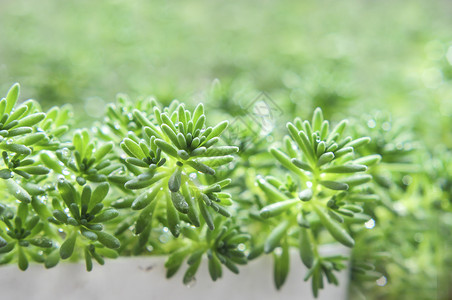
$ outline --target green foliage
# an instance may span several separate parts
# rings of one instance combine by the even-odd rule
[[[324,267],[325,262],[318,250],[318,245],[322,243],[320,239],[322,231],[326,230],[334,240],[348,247],[353,247],[355,243],[353,238],[351,224],[362,224],[372,218],[363,213],[363,201],[359,198],[373,196],[372,184],[372,176],[363,173],[368,170],[366,157],[356,157],[356,149],[369,143],[371,138],[365,137],[354,138],[345,135],[346,120],[341,121],[331,131],[329,121],[325,120],[321,111],[318,107],[314,112],[312,121],[303,121],[298,118],[292,123],[286,124],[291,138],[285,138],[283,150],[271,147],[270,151],[276,161],[289,171],[286,183],[282,182],[272,176],[257,178],[257,184],[265,198],[261,201],[260,215],[271,229],[264,243],[264,252],[269,253],[282,246],[282,253],[287,252],[288,245],[295,244],[299,248],[301,260],[311,270],[306,279],[311,278],[314,296],[323,286],[323,279],[325,275],[330,283],[337,283],[333,271],[342,269],[342,267]],[[286,275],[280,272],[287,272],[285,255],[275,256],[275,284],[278,289],[283,285]],[[278,225],[274,226],[269,222],[274,220]],[[297,238],[299,242],[290,242]]]
[[[367,288],[374,289],[375,281],[413,274],[416,282],[435,272],[429,247],[421,247],[420,235],[435,245],[439,238],[429,235],[429,225],[436,221],[433,216],[419,213],[418,207],[437,212],[451,211],[450,151],[443,149],[427,151],[419,158],[419,144],[385,116],[356,118],[333,123],[325,119],[320,108],[315,109],[311,120],[296,119],[287,124],[288,136],[251,137],[255,132],[247,121],[233,125],[242,130],[236,135],[228,135],[228,120],[210,124],[203,104],[199,104],[192,110],[175,99],[167,107],[150,97],[134,101],[119,95],[116,104],[109,104],[104,120],[93,128],[74,128],[65,120],[72,114],[69,106],[55,107],[44,113],[36,102],[31,100],[18,104],[19,86],[15,84],[0,102],[2,113],[0,179],[2,199],[0,203],[0,264],[16,263],[21,270],[27,269],[30,262],[42,264],[46,268],[53,268],[62,260],[84,260],[87,272],[93,270],[93,260],[102,266],[106,259],[134,255],[165,255],[168,279],[184,268],[183,283],[191,285],[202,263],[206,264],[212,281],[220,280],[225,269],[235,274],[250,260],[266,255],[272,255],[275,288],[281,289],[290,274],[290,251],[297,251],[302,262],[308,269],[304,281],[310,281],[314,297],[327,284],[339,284],[336,273],[351,265],[354,295]],[[403,266],[405,256],[415,252],[423,254],[425,273],[418,275],[408,267]],[[321,249],[332,242],[351,248],[348,255],[325,255]],[[393,229],[401,227],[407,237],[415,233],[414,240],[405,243]],[[404,289],[394,284],[394,291],[386,293],[392,297]],[[446,231],[448,227],[441,220],[439,228]],[[441,260],[440,252],[433,259]]]

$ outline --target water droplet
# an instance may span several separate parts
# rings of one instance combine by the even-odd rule
[[[197,281],[196,282],[196,277],[194,276],[192,277],[191,277],[189,281],[185,283],[185,285],[187,288],[191,288],[191,287],[195,286]]]
[[[69,213],[69,209],[67,207],[66,209],[65,207],[64,212]]]
[[[277,247],[276,249],[275,247],[274,253],[279,256],[282,254],[282,248],[281,247]]]
[[[388,122],[384,122],[382,125],[382,129],[385,131],[389,131],[391,128],[391,124]]]
[[[70,150],[67,148],[63,148],[61,152],[64,157],[69,157],[70,155]]]
[[[165,235],[161,235],[159,238],[159,241],[164,244],[165,242],[166,244],[169,240],[169,239],[168,235],[164,234]]]
[[[104,126],[100,128],[100,130],[102,134],[107,135],[109,134],[109,130],[108,129],[106,126]]]
[[[62,228],[58,228],[58,232],[63,233],[64,232]]]
[[[310,188],[311,188],[313,184],[311,183],[313,182],[307,181],[306,184],[307,187]]]
[[[16,195],[22,194],[21,193],[21,192],[18,188],[18,190],[16,190],[16,193],[15,191]]]
[[[151,252],[155,249],[150,245],[149,244],[146,248],[146,250],[149,252]]]
[[[405,175],[402,179],[402,181],[404,185],[408,185],[412,183],[413,180],[411,176],[407,175]]]
[[[380,277],[380,278],[376,280],[376,284],[379,286],[385,286],[387,283],[387,278],[384,276]]]
[[[376,124],[375,120],[372,119],[367,122],[367,126],[370,128],[375,128]]]
[[[164,232],[168,232],[170,230],[166,227],[164,227],[163,230]]]
[[[247,248],[246,247],[245,244],[242,243],[238,245],[237,248],[238,250],[243,251]]]
[[[191,180],[195,180],[197,178],[197,174],[195,173],[190,173],[189,176]]]
[[[68,169],[63,169],[62,172],[62,174],[67,176],[67,175],[71,174],[70,173]]]
[[[8,139],[6,142],[7,145],[8,143],[8,145],[13,143],[13,140],[12,139]]]
[[[373,219],[368,220],[370,221],[365,222],[365,226],[367,229],[371,229],[375,227],[375,220]]]
[[[122,127],[120,125],[116,123],[114,126],[115,129],[118,130]]]

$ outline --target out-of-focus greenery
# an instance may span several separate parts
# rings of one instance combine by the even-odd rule
[[[52,105],[72,102],[79,116],[99,117],[118,92],[126,92],[133,97],[152,94],[166,103],[175,98],[194,103],[201,100],[208,106],[219,109],[217,114],[236,113],[262,91],[266,91],[282,110],[282,121],[309,115],[315,107],[321,106],[327,118],[335,120],[348,116],[363,117],[363,126],[371,126],[382,114],[388,116],[391,126],[402,125],[402,141],[408,138],[418,146],[406,163],[420,166],[421,170],[401,170],[398,165],[389,177],[399,184],[389,188],[392,199],[387,199],[387,211],[375,214],[386,219],[376,220],[375,235],[385,237],[374,244],[363,240],[361,249],[368,253],[378,250],[387,250],[395,261],[387,263],[388,283],[382,287],[373,282],[367,286],[357,280],[353,281],[369,299],[397,299],[398,294],[411,289],[418,300],[435,293],[442,296],[450,280],[446,276],[452,263],[446,255],[451,243],[450,234],[451,189],[452,107],[452,4],[447,0],[417,1],[357,1],[228,1],[110,1],[2,0],[0,4],[0,90],[5,91],[14,82],[22,83],[22,97],[35,97],[45,109]],[[214,83],[211,93],[204,94],[198,91],[209,90],[215,77],[222,83]]]

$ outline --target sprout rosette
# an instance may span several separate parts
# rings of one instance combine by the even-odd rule
[[[345,256],[322,256],[317,247],[325,241],[336,241],[347,247],[353,247],[355,243],[353,237],[353,227],[357,224],[363,225],[371,217],[363,213],[363,204],[377,200],[378,196],[373,193],[372,176],[366,173],[368,167],[377,164],[381,159],[380,155],[372,154],[364,156],[357,156],[356,149],[370,142],[370,137],[360,137],[354,138],[345,134],[347,120],[342,120],[331,130],[329,121],[324,120],[321,108],[314,110],[312,121],[297,119],[292,123],[287,124],[289,135],[284,138],[282,147],[269,149],[274,158],[285,170],[285,181],[275,175],[263,177],[259,176],[256,182],[263,197],[260,205],[259,218],[268,234],[260,243],[256,240],[256,245],[249,258],[254,258],[263,253],[274,253],[274,278],[276,287],[281,288],[289,271],[289,248],[293,246],[298,248],[302,262],[309,268],[305,280],[311,279],[314,296],[324,285],[324,277],[330,283],[338,285],[334,272],[345,268]],[[324,232],[330,233],[327,237]]]

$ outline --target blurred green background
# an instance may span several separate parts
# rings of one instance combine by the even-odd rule
[[[230,113],[254,99],[261,91],[265,91],[282,109],[282,124],[298,115],[308,116],[316,106],[321,106],[328,118],[359,116],[382,111],[396,121],[405,124],[430,153],[452,148],[452,3],[447,0],[421,0],[279,1],[260,0],[248,1],[137,1],[115,0],[110,1],[2,0],[0,4],[0,90],[3,94],[15,82],[21,82],[22,99],[35,98],[45,107],[72,102],[79,118],[101,118],[107,103],[114,101],[117,93],[124,92],[134,98],[153,94],[164,103],[176,98],[193,104],[200,101]],[[214,98],[210,92],[214,80],[217,91]]]
[[[452,7],[449,1],[391,1],[387,0],[373,1],[244,1],[238,2],[216,1],[57,1],[53,0],[31,1],[16,1],[2,0],[0,4],[0,89],[4,91],[14,82],[21,82],[24,97],[33,97],[48,105],[72,102],[81,105],[94,98],[99,103],[112,101],[119,91],[133,96],[155,94],[164,100],[176,97],[184,100],[205,89],[215,77],[225,84],[244,83],[258,90],[265,90],[277,101],[293,101],[304,105],[341,106],[341,110],[365,103],[370,108],[388,109],[402,115],[414,107],[430,109],[431,113],[452,115],[452,105],[441,102],[440,98],[451,97],[451,90],[443,84],[452,78],[452,50],[447,51],[451,45]]]

